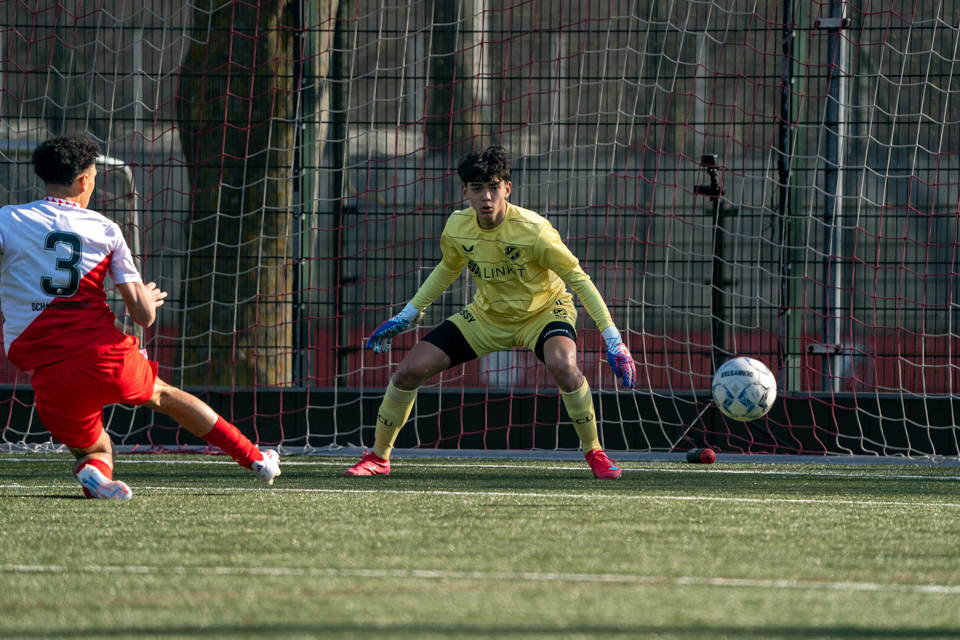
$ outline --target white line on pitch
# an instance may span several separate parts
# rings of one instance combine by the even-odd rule
[[[141,566],[79,566],[73,567],[61,565],[0,565],[0,573],[52,573],[57,574],[82,573],[210,575],[337,577],[461,580],[533,582],[587,582],[631,584],[641,586],[708,586],[754,588],[801,589],[845,591],[888,591],[913,593],[960,594],[960,585],[923,585],[855,582],[832,582],[692,577],[656,577],[635,575],[539,572],[491,572],[475,571],[346,569],[291,568],[275,567],[163,567]]]
[[[883,507],[919,507],[960,508],[960,504],[946,503],[867,501],[824,499],[758,498],[740,498],[709,496],[676,496],[598,493],[594,494],[513,492],[377,489],[325,489],[262,487],[185,487],[133,486],[134,493],[141,492],[252,492],[294,493],[395,495],[410,496],[439,496],[517,498],[583,499],[587,500],[610,499],[657,501],[693,501],[706,504],[720,502],[770,504],[814,504]],[[0,484],[0,489],[75,489],[76,484],[40,485]]]
[[[681,465],[676,468],[642,468],[622,467],[624,472],[663,473],[702,473],[736,475],[761,475],[799,477],[856,478],[910,480],[960,481],[960,476],[911,475],[895,474],[858,474],[848,473],[765,471],[745,469],[726,469],[709,466],[694,466],[688,467]],[[570,466],[550,466],[515,464],[465,464],[443,463],[419,463],[400,460],[392,462],[395,468],[407,467],[412,468],[444,468],[467,469],[481,468],[498,469],[527,469],[585,471],[585,465]],[[133,459],[117,458],[117,464],[218,465],[235,466],[235,462],[231,460],[180,460],[158,459]],[[282,462],[282,466],[324,466],[347,467],[347,461],[294,461],[286,457]],[[7,462],[28,463],[54,463],[73,462],[66,458],[58,459],[0,458],[0,464]]]

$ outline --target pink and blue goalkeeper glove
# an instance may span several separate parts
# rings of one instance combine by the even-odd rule
[[[631,354],[623,342],[620,334],[616,327],[609,327],[602,332],[606,345],[608,361],[616,377],[621,379],[623,385],[629,388],[634,388],[636,383],[636,366]]]
[[[393,338],[410,328],[417,326],[424,316],[424,313],[408,303],[401,312],[379,325],[367,342],[366,349],[372,349],[377,354],[388,351]]]

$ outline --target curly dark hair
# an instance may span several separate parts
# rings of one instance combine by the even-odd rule
[[[477,182],[509,181],[511,174],[511,166],[507,151],[502,147],[494,146],[482,151],[475,151],[469,154],[461,160],[458,166],[458,175],[465,184]]]
[[[32,156],[32,163],[36,173],[46,184],[68,186],[72,184],[77,177],[95,163],[96,159],[101,154],[101,148],[97,142],[83,134],[70,134],[49,139],[37,146]]]

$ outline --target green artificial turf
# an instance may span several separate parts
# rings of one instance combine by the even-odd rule
[[[288,458],[273,488],[260,486],[249,472],[212,456],[120,456],[116,476],[132,486],[136,498],[126,502],[83,500],[63,455],[0,455],[0,637],[5,638],[752,638],[960,638],[960,468],[883,466],[627,463],[620,481],[595,481],[582,462],[397,459],[389,477],[347,479],[339,475],[354,459]]]

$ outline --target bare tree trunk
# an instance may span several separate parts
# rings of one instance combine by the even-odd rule
[[[316,54],[309,61],[309,67],[314,79],[314,86],[320,88],[319,101],[317,107],[320,112],[320,121],[316,135],[317,139],[312,151],[314,155],[313,166],[319,166],[324,153],[326,141],[330,124],[330,90],[329,83],[325,82],[330,74],[332,60],[333,38],[337,28],[348,29],[348,24],[337,24],[338,11],[342,3],[349,12],[350,0],[316,0],[318,4],[318,28],[311,37],[315,37],[315,48]]]
[[[488,146],[491,140],[489,133],[491,123],[482,121],[477,104],[482,98],[477,76],[479,71],[481,14],[484,4],[481,0],[435,0],[433,7],[432,53],[430,74],[432,85],[429,104],[430,116],[426,129],[427,144],[437,150],[451,145],[450,153],[455,166],[460,156],[471,150]]]
[[[194,0],[192,43],[181,69],[177,114],[184,154],[190,168],[191,213],[189,250],[183,294],[185,313],[181,384],[247,386],[291,383],[292,243],[299,238],[292,232],[292,175],[295,141],[296,82],[293,59],[301,53],[294,50],[293,5],[287,0],[264,0],[255,6],[227,0]]]

